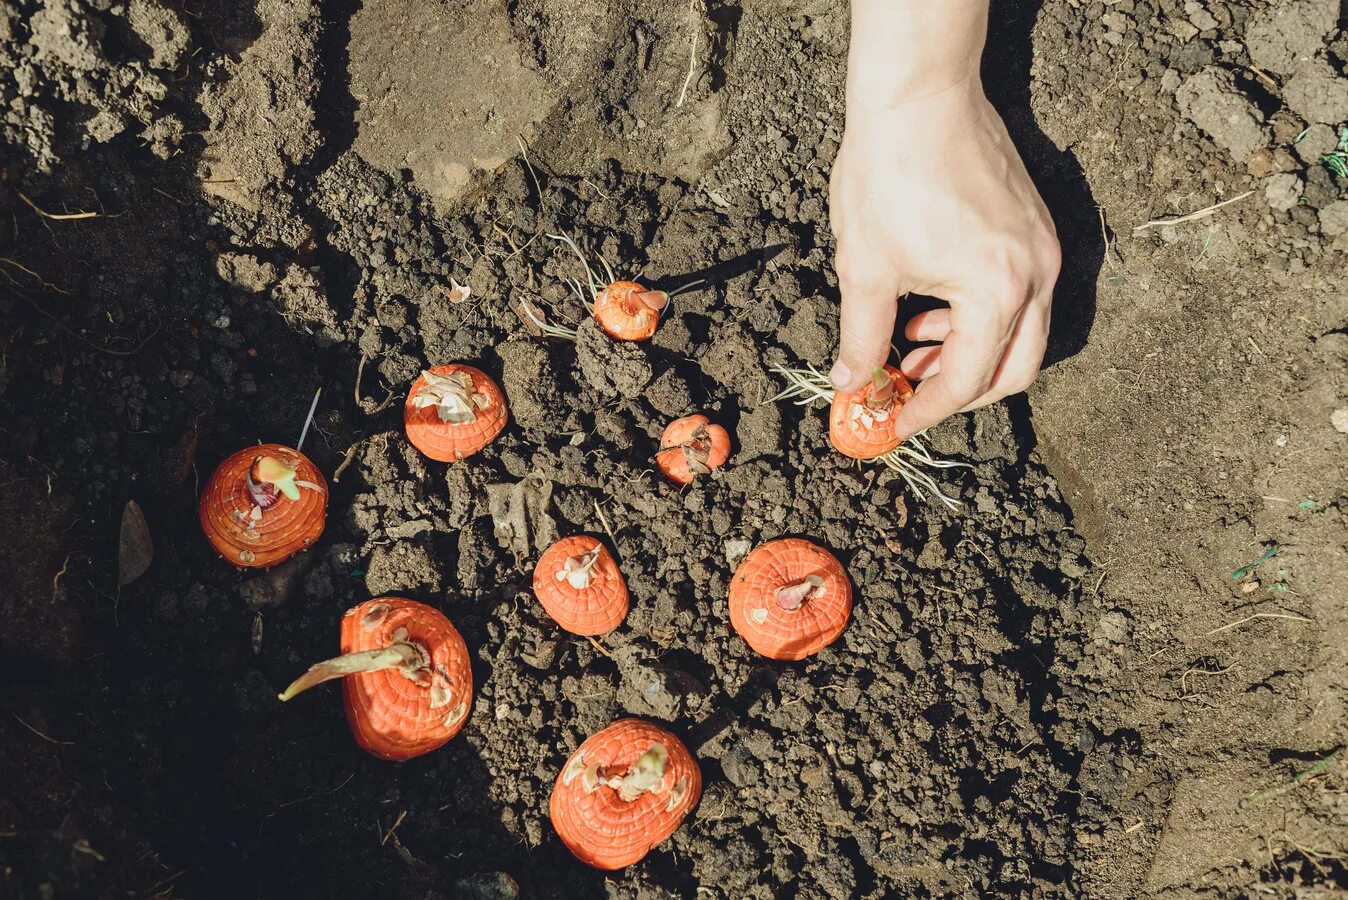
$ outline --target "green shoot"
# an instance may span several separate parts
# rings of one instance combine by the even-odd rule
[[[296,481],[297,471],[281,461],[265,455],[258,458],[253,468],[258,481],[272,485],[290,500],[298,500],[300,496],[299,489]]]
[[[1341,129],[1338,142],[1335,149],[1323,155],[1320,160],[1322,165],[1338,178],[1348,180],[1348,125]]]

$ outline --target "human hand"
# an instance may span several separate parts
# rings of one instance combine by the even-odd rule
[[[900,413],[894,428],[904,440],[957,412],[977,408],[1027,388],[1035,380],[1046,346],[1052,293],[1062,260],[1054,225],[1003,124],[974,75],[930,95],[872,104],[849,102],[847,127],[831,176],[830,213],[837,244],[836,264],[842,297],[839,359],[829,374],[837,390],[859,388],[889,355],[899,296],[912,292],[944,299],[951,307],[914,315],[904,331],[910,340],[942,342],[910,352],[901,362],[904,373],[923,381]]]

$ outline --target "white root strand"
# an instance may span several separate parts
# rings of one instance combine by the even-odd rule
[[[944,492],[924,467],[931,469],[971,468],[970,464],[935,457],[918,434],[888,453],[878,458],[878,462],[899,473],[918,499],[926,501],[929,494],[951,510],[958,510],[963,502]],[[788,400],[797,405],[807,406],[817,402],[832,403],[834,394],[829,378],[810,363],[803,369],[790,369],[780,366],[772,366],[770,370],[787,380],[787,387],[772,398],[769,402]]]
[[[553,325],[534,313],[530,304],[526,301],[520,302],[520,307],[531,322],[546,336],[561,339],[575,341],[578,335],[577,330]]]
[[[591,265],[579,247],[569,235],[563,234],[549,234],[545,235],[569,248],[581,263],[585,271],[591,295],[587,299],[581,289],[579,282],[567,279],[568,283],[584,303],[592,302],[594,297],[600,293],[602,287]],[[617,280],[604,257],[598,257],[608,277],[609,283]]]

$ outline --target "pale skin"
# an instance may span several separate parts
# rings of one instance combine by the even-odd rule
[[[1052,293],[1062,261],[1054,224],[1003,124],[984,94],[978,68],[987,28],[988,0],[852,0],[852,33],[847,80],[846,131],[831,176],[830,204],[841,298],[839,357],[829,375],[837,390],[858,390],[887,358],[901,298],[909,292],[940,298],[951,307],[915,315],[904,328],[908,339],[941,343],[912,351],[902,359],[901,370],[922,382],[895,422],[904,440],[960,411],[972,410],[1028,388],[1037,375],[1046,346]]]

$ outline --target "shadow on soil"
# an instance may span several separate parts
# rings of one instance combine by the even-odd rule
[[[988,41],[983,60],[985,83],[990,99],[1003,116],[1010,133],[1055,222],[1063,253],[1063,266],[1055,295],[1045,367],[1072,357],[1085,347],[1096,313],[1096,281],[1105,256],[1096,203],[1080,165],[1071,152],[1060,150],[1040,129],[1032,113],[1030,89],[1033,54],[1032,32],[1044,0],[994,0],[991,7]]]
[[[333,654],[341,609],[365,590],[358,573],[327,603],[315,602],[299,583],[286,603],[263,611],[262,653],[249,648],[255,622],[247,582],[203,545],[196,520],[196,486],[225,453],[263,437],[292,441],[312,394],[302,386],[324,380],[326,396],[350,398],[358,355],[322,351],[266,308],[229,310],[248,345],[271,347],[293,375],[273,394],[265,377],[256,398],[207,386],[211,362],[196,349],[224,304],[215,270],[216,248],[231,243],[223,229],[210,224],[194,173],[197,149],[164,163],[121,146],[97,147],[50,178],[7,165],[0,200],[3,218],[27,221],[16,190],[56,209],[64,198],[93,195],[134,214],[135,228],[114,217],[15,232],[4,250],[57,284],[0,284],[0,329],[25,338],[10,352],[6,406],[14,414],[0,430],[1,455],[26,469],[7,473],[0,505],[0,544],[24,550],[13,558],[20,597],[3,592],[5,612],[30,623],[21,640],[0,639],[0,683],[14,696],[0,708],[0,894],[8,896],[388,897],[448,898],[465,894],[459,879],[504,872],[526,883],[549,871],[544,897],[602,897],[604,876],[579,864],[547,833],[533,851],[511,836],[489,791],[493,778],[465,736],[432,755],[399,766],[367,757],[351,741],[337,690],[315,692],[301,708],[281,707],[274,692],[308,662]],[[123,505],[132,496],[144,506],[158,553],[150,572],[126,589],[117,588],[116,529]],[[366,423],[343,413],[304,448],[329,473]],[[44,408],[55,372],[68,385],[105,386],[71,393],[56,416]],[[352,109],[345,86],[323,91],[340,117]],[[179,481],[161,461],[188,446]],[[148,390],[162,418],[136,418]],[[351,501],[352,486],[332,490],[336,515]],[[349,146],[354,126],[339,124],[331,131],[338,146]],[[87,446],[87,469],[71,468],[71,446]],[[191,378],[180,392],[165,387],[179,371]],[[67,503],[84,515],[55,515]]]

